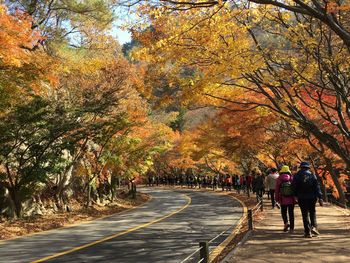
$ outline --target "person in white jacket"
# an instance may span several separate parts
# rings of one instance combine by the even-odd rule
[[[278,172],[276,168],[271,168],[269,173],[267,177],[266,176],[266,180],[265,184],[270,194],[271,198],[272,209],[273,207],[274,209],[276,205],[275,196],[275,191],[276,183],[277,179],[279,176]]]

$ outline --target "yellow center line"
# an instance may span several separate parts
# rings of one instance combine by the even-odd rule
[[[126,234],[137,230],[143,228],[147,227],[151,225],[159,222],[176,214],[182,211],[188,207],[191,203],[191,199],[188,195],[184,194],[183,194],[187,200],[187,204],[182,207],[179,209],[167,215],[160,218],[144,224],[138,226],[122,232],[104,238],[84,245],[73,248],[69,250],[65,251],[49,256],[30,262],[33,263],[41,262],[68,254],[88,247],[107,241],[112,239]]]
[[[228,194],[223,194],[226,195],[227,195],[236,200],[240,203],[243,209],[243,213],[242,216],[238,222],[237,222],[235,227],[228,237],[220,244],[215,248],[214,248],[209,256],[209,261],[210,263],[214,261],[214,260],[227,246],[233,239],[237,234],[241,227],[244,217],[248,210],[247,207],[244,202],[235,197]]]

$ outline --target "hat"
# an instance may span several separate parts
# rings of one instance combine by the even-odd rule
[[[310,164],[307,162],[301,162],[299,168],[310,168]]]
[[[277,169],[275,168],[271,168],[270,171],[272,173],[276,173],[277,171]]]
[[[282,167],[280,171],[280,173],[291,173],[290,168],[289,170],[289,166],[286,165],[282,166]]]

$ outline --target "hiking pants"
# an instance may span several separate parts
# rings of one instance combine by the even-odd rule
[[[281,213],[284,224],[287,224],[289,221],[290,227],[290,229],[293,230],[294,228],[294,204],[290,204],[288,205],[281,205]],[[287,217],[287,213],[288,211],[288,215]],[[288,222],[288,218],[289,216],[289,220]]]
[[[305,234],[310,233],[312,227],[317,227],[316,217],[316,213],[315,208],[317,199],[299,199],[298,201],[301,211],[303,220],[304,230]]]
[[[258,198],[262,199],[264,193],[264,189],[256,189],[257,200]]]

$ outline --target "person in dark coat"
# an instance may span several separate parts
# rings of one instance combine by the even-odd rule
[[[295,196],[297,197],[299,206],[301,210],[303,220],[304,230],[304,237],[310,238],[314,235],[319,235],[319,231],[317,230],[316,209],[316,203],[318,198],[320,206],[323,206],[322,194],[316,175],[310,171],[310,166],[308,162],[301,162],[299,167],[300,169],[294,176],[292,184]]]
[[[264,186],[264,179],[262,175],[263,174],[257,173],[255,181],[255,187],[257,198],[258,198],[262,199],[265,187]]]

